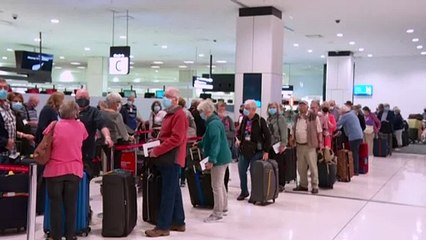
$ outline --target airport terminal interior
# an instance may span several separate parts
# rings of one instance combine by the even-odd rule
[[[219,221],[205,222],[213,207],[194,206],[190,194],[190,180],[181,186],[186,228],[184,232],[171,231],[164,239],[220,239],[357,240],[362,239],[421,240],[426,238],[426,104],[424,100],[426,76],[426,1],[414,0],[375,1],[324,0],[320,1],[262,0],[107,0],[66,1],[62,0],[0,0],[0,79],[6,79],[10,91],[21,94],[25,101],[36,95],[41,103],[33,109],[40,113],[52,93],[63,92],[66,100],[75,101],[78,89],[86,89],[90,95],[90,105],[94,107],[112,93],[120,94],[123,105],[133,96],[138,119],[149,128],[156,100],[165,105],[170,86],[177,90],[189,109],[196,99],[209,99],[215,104],[226,103],[226,114],[240,127],[239,116],[249,116],[239,106],[254,99],[257,114],[269,121],[272,114],[269,103],[277,102],[286,121],[290,135],[295,136],[294,145],[286,145],[286,151],[310,144],[297,142],[299,128],[293,116],[301,111],[301,106],[318,102],[318,112],[333,99],[340,118],[353,113],[364,122],[360,141],[366,144],[368,134],[374,144],[365,157],[359,152],[359,176],[352,168],[348,181],[344,181],[337,168],[331,187],[313,189],[311,177],[319,174],[308,171],[309,191],[300,191],[300,173],[294,168],[295,178],[288,180],[274,200],[264,205],[249,203],[248,199],[237,200],[241,195],[239,166],[243,153],[232,153],[232,161],[229,165],[228,208]],[[101,185],[104,173],[108,171],[105,154],[100,154],[100,174],[90,181],[89,201],[92,213],[89,234],[78,239],[103,239],[104,200]],[[8,217],[0,217],[0,240],[46,239],[44,215],[38,214],[23,230],[1,228]],[[154,228],[143,215],[143,183],[137,182],[137,209],[129,210],[137,213],[136,225],[124,239],[147,238],[145,231]],[[391,112],[401,117],[401,128],[385,132],[366,116],[364,107],[369,107],[372,114],[377,113],[379,126],[388,125]],[[137,181],[142,180],[146,167],[138,163],[145,160],[141,145],[134,149]],[[336,147],[334,160],[341,160],[338,151],[352,152],[348,144]],[[11,196],[0,189],[0,202]],[[5,101],[0,95],[0,110],[2,118]],[[0,156],[11,156],[2,144]],[[231,151],[239,147],[232,136]],[[140,129],[132,128],[135,139]],[[250,191],[252,174],[247,174]],[[327,164],[326,176],[332,175]],[[4,169],[0,169],[0,178],[4,176]],[[7,124],[0,120],[0,129]]]

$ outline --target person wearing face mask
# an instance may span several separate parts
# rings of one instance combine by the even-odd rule
[[[15,144],[16,134],[16,122],[15,117],[11,109],[11,107],[7,99],[9,87],[8,83],[4,79],[0,79],[0,163],[9,163],[9,155],[16,154],[16,148]]]
[[[267,122],[271,133],[272,145],[280,143],[279,152],[275,153],[274,149],[271,149],[269,154],[271,159],[273,159],[277,161],[279,169],[279,189],[282,193],[285,189],[286,178],[285,174],[286,166],[286,162],[284,158],[284,152],[288,143],[288,128],[287,123],[284,117],[281,113],[279,104],[275,102],[268,104],[268,117]]]
[[[158,237],[170,235],[170,231],[184,232],[186,230],[185,219],[185,215],[183,205],[181,189],[179,185],[179,177],[180,169],[184,167],[187,149],[187,140],[188,122],[185,113],[178,104],[180,93],[178,89],[174,88],[167,88],[163,100],[163,105],[167,114],[164,118],[160,133],[159,134],[160,145],[152,149],[150,156],[153,160],[153,164],[157,166],[157,169],[160,173],[162,181],[161,188],[161,198],[158,211],[157,224],[153,229],[144,232],[149,237]],[[155,162],[168,153],[175,154],[168,158],[171,162],[161,164]]]
[[[31,127],[25,117],[27,113],[24,106],[23,102],[23,98],[22,94],[13,92],[8,94],[8,99],[16,119],[17,151],[23,156],[28,156],[34,152],[34,141],[35,137],[32,134]]]
[[[252,100],[247,100],[244,105],[244,111],[243,109],[244,118],[242,121],[241,126],[237,134],[237,144],[240,150],[240,157],[238,163],[238,168],[240,180],[240,184],[241,192],[237,199],[239,202],[250,196],[247,185],[247,171],[249,167],[253,162],[261,159],[265,161],[269,160],[269,153],[271,146],[271,135],[265,119],[261,117],[256,113],[257,107],[256,101]],[[253,202],[250,199],[249,202]]]
[[[330,106],[329,108],[329,112],[333,115],[335,120],[337,121],[339,119],[340,115],[340,110],[337,106],[335,100],[332,100],[328,101],[328,102]]]
[[[24,105],[26,111],[26,115],[25,116],[28,123],[31,127],[32,134],[35,135],[36,133],[38,121],[38,113],[36,109],[39,104],[39,97],[36,95],[31,95],[29,98],[27,103],[25,104]]]
[[[122,118],[127,117],[126,125],[131,129],[135,130],[137,127],[139,122],[142,122],[142,120],[139,116],[138,114],[138,110],[135,104],[134,105],[135,100],[135,96],[132,95],[128,97],[127,101],[128,102],[121,107],[124,109],[122,110],[127,112],[126,116],[122,116],[124,117]]]
[[[157,138],[159,133],[160,132],[163,120],[167,113],[164,111],[162,109],[161,103],[158,101],[154,101],[151,106],[151,113],[149,119],[149,129],[153,130],[152,135],[153,138]]]
[[[333,114],[330,114],[329,110],[330,106],[328,102],[324,102],[321,107],[321,111],[319,114],[320,119],[323,130],[324,146],[326,148],[332,149],[332,138],[333,134],[336,130],[336,121]]]
[[[229,148],[232,149],[234,144],[235,138],[235,126],[233,121],[232,118],[227,115],[226,110],[226,103],[222,101],[217,104],[217,114],[220,119],[224,125],[225,129],[225,132],[227,137]]]

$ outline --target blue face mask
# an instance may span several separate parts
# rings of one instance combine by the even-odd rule
[[[156,112],[156,113],[160,111],[161,109],[161,107],[157,105],[155,106],[154,107],[154,112]]]
[[[8,92],[4,89],[0,89],[0,100],[6,100],[7,98]]]
[[[277,109],[275,108],[269,108],[269,114],[271,115],[275,115],[277,113]]]
[[[207,117],[204,112],[202,112],[201,111],[200,116],[205,122],[207,119]]]
[[[171,99],[164,97],[162,100],[163,105],[165,109],[167,109],[171,107],[172,105]]]
[[[13,110],[18,111],[22,110],[23,108],[23,104],[20,102],[12,102],[11,106]]]
[[[248,109],[244,109],[243,111],[243,115],[246,116],[248,116],[250,113]]]

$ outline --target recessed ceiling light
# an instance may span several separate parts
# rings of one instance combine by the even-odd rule
[[[166,45],[162,45],[161,48],[163,49],[167,49],[169,47]]]
[[[156,73],[160,72],[158,71],[160,70],[155,70]]]
[[[58,57],[62,60],[66,58],[63,56]]]
[[[8,53],[9,52],[12,52],[14,50],[10,48],[7,48]]]
[[[60,22],[58,19],[53,19],[49,20],[52,21],[50,22],[56,24]]]
[[[121,38],[119,39],[127,39],[127,36],[123,35],[119,37]]]
[[[3,55],[2,60],[7,60],[8,59],[5,55],[4,57]]]
[[[299,44],[298,43],[294,43],[293,46],[295,47],[299,47]]]
[[[119,78],[117,77],[115,77],[111,80],[114,82],[119,82]]]
[[[63,68],[59,66],[55,66],[54,68],[59,70]]]
[[[130,66],[130,69],[133,69],[134,67],[135,66]]]
[[[200,57],[204,57],[205,55],[201,53],[202,54],[197,55]]]
[[[133,59],[135,57],[132,55],[130,55],[130,58]]]
[[[141,81],[141,79],[139,78],[137,78],[132,81],[136,83],[142,82]]]
[[[413,37],[412,42],[419,42],[419,38],[414,38]]]
[[[82,64],[78,62],[70,62],[71,65],[77,65],[75,66],[80,65]]]
[[[212,68],[216,68],[216,66],[214,65],[211,66]],[[210,68],[210,66],[210,65],[205,66],[208,68]]]
[[[337,33],[336,36],[339,37],[343,37],[344,36],[343,33]]]
[[[369,54],[367,55],[369,58],[373,57],[373,54]]]
[[[185,64],[193,64],[195,62],[193,61],[184,61]]]
[[[314,50],[310,49],[306,51],[309,53],[312,53],[313,51]]]
[[[354,45],[357,44],[353,41],[351,41],[350,40],[349,45]]]
[[[180,65],[179,68],[184,69],[188,68],[187,67],[186,65]]]
[[[423,49],[423,46],[422,45],[418,45],[417,48],[418,49]]]
[[[321,58],[325,58],[325,55],[321,55]]]
[[[422,51],[421,54],[422,55],[426,55],[426,51]]]
[[[133,63],[132,61],[128,64],[133,65],[134,65],[134,61]]]
[[[154,64],[160,65],[165,63],[162,61],[153,61],[153,65]]]
[[[359,52],[363,52],[365,49],[363,48],[359,48],[358,50]]]
[[[36,42],[40,42],[42,40],[39,38],[34,38],[35,43]]]
[[[414,33],[414,29],[408,29],[407,28],[406,33],[412,34],[410,33]]]
[[[84,49],[85,51],[89,51],[92,50],[88,47],[85,47]]]
[[[294,20],[294,17],[293,16],[289,16],[290,21],[291,20]]]
[[[79,66],[76,68],[81,69],[85,69],[87,67],[83,66]]]
[[[216,63],[218,63],[223,64],[228,62],[225,60],[217,60]]]
[[[153,69],[159,69],[161,67],[159,66],[154,66],[156,65],[150,67]]]

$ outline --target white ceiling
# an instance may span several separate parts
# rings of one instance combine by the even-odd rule
[[[284,39],[284,63],[322,64],[326,60],[319,57],[333,50],[354,50],[357,57],[365,57],[371,53],[376,57],[420,55],[421,50],[415,49],[418,44],[426,45],[426,0],[420,0],[368,0],[326,0],[316,1],[300,0],[296,1],[288,0],[277,1],[273,0],[187,0],[76,0],[72,1],[58,0],[1,0],[0,11],[0,57],[6,56],[7,60],[0,59],[1,64],[13,64],[14,60],[13,52],[6,51],[7,48],[23,50],[33,50],[38,48],[38,43],[34,41],[39,31],[43,32],[43,41],[44,51],[54,54],[56,66],[77,70],[68,64],[73,61],[85,63],[90,56],[109,56],[109,47],[112,43],[112,10],[117,11],[114,44],[124,46],[127,42],[119,37],[126,34],[126,21],[125,12],[128,8],[130,14],[128,39],[134,56],[135,68],[144,80],[155,79],[177,79],[179,66],[186,60],[192,60],[196,62],[195,66],[188,64],[190,68],[196,69],[200,72],[206,72],[210,51],[216,60],[227,60],[228,64],[215,64],[217,72],[232,72],[234,68],[236,21],[238,10],[242,5],[251,7],[272,5],[283,11],[284,24],[286,28]],[[149,68],[155,60],[165,61],[158,72]],[[320,34],[324,38],[317,39],[307,38],[308,34]],[[411,27],[416,31],[411,35],[404,32]],[[410,40],[415,37],[420,38],[420,43],[414,43]],[[60,19],[58,24],[51,23],[50,19]],[[336,33],[343,33],[345,37],[337,38]],[[366,50],[362,53],[357,52],[360,47]],[[354,46],[349,45],[349,41],[356,41]],[[12,17],[13,13],[18,15],[16,21]],[[342,20],[339,24],[334,23],[336,19]],[[206,57],[197,57],[202,52]],[[298,43],[299,47],[293,47],[293,43]],[[84,47],[89,47],[91,51],[85,51]],[[58,58],[65,55],[64,61]],[[167,49],[160,48],[167,44]],[[314,52],[308,53],[308,48]]]

